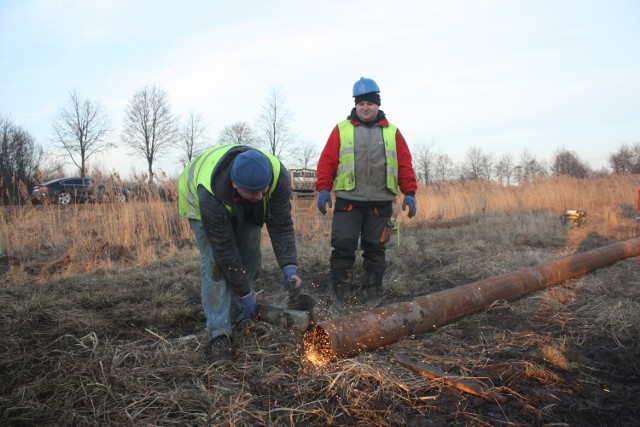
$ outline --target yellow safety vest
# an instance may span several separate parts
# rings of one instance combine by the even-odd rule
[[[199,201],[197,189],[200,184],[211,194],[215,194],[211,186],[211,177],[217,164],[226,153],[233,148],[240,146],[237,144],[231,144],[212,147],[196,157],[190,162],[180,176],[178,182],[178,208],[180,217],[201,220]],[[280,162],[276,157],[261,150],[258,150],[270,160],[273,170],[273,184],[268,191],[267,196],[263,198],[263,218],[266,218],[267,206],[268,200],[275,189],[277,184],[280,172]],[[224,205],[231,215],[235,215],[233,207],[229,204]]]
[[[339,191],[350,191],[354,189],[356,185],[355,178],[355,159],[354,142],[355,126],[347,119],[337,124],[339,130],[340,140],[339,165],[334,186],[334,190]],[[386,158],[386,187],[396,195],[398,191],[398,164],[396,144],[396,135],[397,127],[391,124],[386,127],[382,127],[382,136],[384,141]]]

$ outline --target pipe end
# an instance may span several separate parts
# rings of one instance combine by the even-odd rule
[[[337,356],[331,345],[331,340],[329,335],[320,325],[315,325],[305,332],[303,336],[303,344],[306,360],[315,367],[320,367],[337,358]]]

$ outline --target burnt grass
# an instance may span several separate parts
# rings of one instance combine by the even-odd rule
[[[638,258],[629,258],[514,301],[500,301],[428,333],[407,337],[386,347],[317,367],[306,361],[300,332],[267,325],[265,336],[247,326],[234,329],[235,361],[229,366],[216,366],[209,356],[200,302],[198,253],[192,246],[179,255],[150,265],[138,266],[122,262],[114,270],[82,275],[53,274],[46,280],[32,280],[29,272],[39,272],[47,257],[21,264],[9,259],[1,271],[4,284],[0,288],[0,424],[6,426],[53,425],[140,425],[319,426],[637,426],[640,419],[640,266]],[[625,217],[616,227],[599,222],[595,213],[583,227],[562,226],[553,212],[532,212],[485,217],[454,224],[409,224],[403,228],[400,245],[390,243],[382,306],[544,263],[565,256],[635,237],[635,223]],[[298,237],[300,265],[307,289],[318,299],[318,318],[324,320],[368,309],[333,305],[328,272],[329,239]],[[265,303],[283,306],[286,296],[269,244],[264,247],[264,264],[256,287],[265,291]],[[488,394],[502,397],[501,401],[472,394],[436,378],[428,378],[397,363],[399,357],[428,365],[449,378],[472,383]]]

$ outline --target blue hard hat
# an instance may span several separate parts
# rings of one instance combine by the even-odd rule
[[[361,77],[353,86],[353,97],[359,96],[370,93],[379,93],[380,89],[374,80],[365,77]]]

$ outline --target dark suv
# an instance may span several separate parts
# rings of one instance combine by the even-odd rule
[[[77,203],[82,202],[97,202],[112,201],[120,203],[126,202],[129,197],[129,192],[126,188],[108,187],[100,183],[96,183],[93,179],[84,177],[72,177],[55,179],[42,184],[35,185],[31,195],[32,201],[37,204],[57,203],[63,205],[67,205],[73,202]]]

